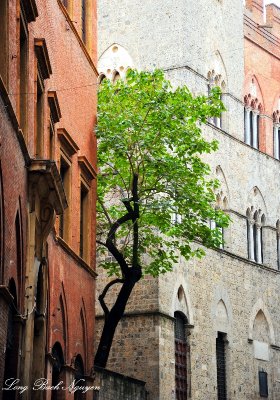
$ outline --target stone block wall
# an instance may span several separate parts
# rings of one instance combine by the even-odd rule
[[[145,382],[120,374],[105,369],[97,368],[95,370],[96,376],[95,385],[100,387],[99,391],[95,393],[94,400],[148,400],[148,399],[145,387]]]

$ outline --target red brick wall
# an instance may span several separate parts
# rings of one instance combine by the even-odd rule
[[[245,22],[244,26],[245,40],[245,96],[247,93],[246,83],[250,77],[255,76],[261,92],[264,109],[262,112],[264,115],[261,122],[260,139],[260,150],[273,156],[273,127],[272,114],[278,108],[277,105],[280,94],[280,28],[277,18],[280,14],[280,10],[274,5],[267,6],[267,19],[265,23],[264,17],[260,7],[261,1],[252,1],[247,0],[247,7],[245,10]],[[272,28],[263,27],[269,24]]]
[[[23,250],[22,256],[23,263],[20,275],[22,290],[18,295],[20,313],[24,314],[24,299],[26,287],[26,266],[29,208],[27,170],[29,158],[34,158],[35,148],[36,58],[34,48],[34,38],[45,38],[52,71],[50,79],[45,79],[44,102],[44,144],[43,157],[48,158],[49,112],[47,94],[49,90],[56,92],[61,112],[61,120],[55,124],[55,129],[64,127],[80,149],[72,156],[72,171],[70,207],[70,223],[69,240],[67,246],[61,246],[56,237],[58,233],[58,220],[48,239],[48,298],[47,351],[51,351],[53,344],[58,340],[62,344],[66,363],[70,364],[73,358],[78,354],[82,355],[87,374],[93,365],[94,300],[95,290],[94,272],[95,266],[95,202],[96,180],[92,179],[90,188],[91,208],[88,218],[88,238],[90,245],[90,253],[86,263],[78,257],[80,242],[80,200],[81,170],[78,160],[79,155],[86,157],[92,167],[96,169],[96,141],[94,130],[96,119],[96,94],[97,72],[94,64],[96,60],[96,2],[87,1],[93,8],[87,12],[90,18],[88,29],[91,40],[85,48],[79,38],[79,23],[75,24],[80,17],[78,7],[73,8],[73,13],[70,17],[58,0],[36,0],[39,15],[35,22],[28,23],[28,76],[27,105],[28,129],[25,142],[18,130],[19,110],[19,22],[20,0],[9,0],[9,82],[6,88],[0,83],[0,158],[2,167],[4,204],[4,232],[5,236],[3,284],[7,285],[12,276],[18,289],[17,247],[15,228],[15,219],[21,203]],[[7,313],[0,296],[1,329],[0,334],[1,355],[6,339],[6,325]],[[63,286],[63,292],[65,319],[61,317],[59,301]],[[56,136],[55,162],[59,163],[60,155],[60,144]],[[2,386],[3,366],[4,359],[0,359],[0,386]],[[81,310],[85,321],[83,330],[81,324]]]

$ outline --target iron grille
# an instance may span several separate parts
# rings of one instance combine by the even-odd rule
[[[218,400],[226,400],[227,398],[226,387],[226,366],[225,347],[224,334],[219,332],[218,331],[218,336],[216,340],[216,351],[217,373],[217,380],[218,396]]]
[[[175,370],[176,392],[176,400],[186,400],[188,392],[187,375],[187,359],[188,347],[186,337],[185,319],[179,313],[175,313]]]

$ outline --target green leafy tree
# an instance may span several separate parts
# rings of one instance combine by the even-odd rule
[[[209,178],[210,167],[200,159],[201,154],[211,152],[217,149],[217,141],[208,141],[202,136],[201,127],[209,117],[219,116],[224,109],[220,97],[221,93],[219,88],[214,88],[209,96],[193,96],[186,86],[173,89],[170,83],[165,79],[162,71],[142,72],[130,70],[125,81],[120,80],[114,85],[107,80],[102,82],[99,93],[97,134],[98,140],[98,159],[100,171],[98,185],[97,214],[99,248],[112,255],[112,262],[100,262],[114,279],[105,287],[99,298],[106,317],[94,364],[105,368],[116,328],[124,313],[127,302],[135,285],[143,275],[149,274],[155,277],[172,270],[181,254],[187,260],[191,257],[202,257],[205,251],[199,246],[191,246],[194,241],[208,247],[216,247],[222,243],[221,229],[210,230],[209,220],[215,220],[218,227],[224,227],[228,225],[229,218],[221,211],[215,209],[215,199],[214,190],[218,185],[218,181]],[[108,291],[116,283],[121,284],[114,306],[109,309],[104,300]]]

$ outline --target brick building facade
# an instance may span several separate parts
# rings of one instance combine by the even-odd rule
[[[61,380],[70,384],[75,378],[84,377],[88,385],[92,384],[95,274],[95,215],[96,177],[96,142],[94,132],[96,120],[96,4],[94,0],[81,1],[67,0],[2,0],[0,6],[0,278],[0,308],[1,318],[0,341],[0,388],[8,378],[20,378],[20,384],[29,387],[20,397],[26,399],[78,399],[81,394],[68,391],[31,391],[36,378],[49,378],[49,385],[55,385]],[[19,397],[19,392],[0,390],[0,399],[14,399]],[[88,392],[85,398],[92,398],[92,392]]]
[[[247,0],[243,9],[242,1],[199,0],[195,1],[173,0],[146,2],[136,0],[132,7],[125,1],[100,0],[98,13],[99,23],[99,74],[114,80],[117,74],[122,78],[127,68],[147,69],[162,68],[173,85],[186,84],[194,94],[208,93],[209,87],[219,85],[223,92],[222,98],[227,110],[218,118],[211,120],[203,129],[207,138],[219,140],[219,150],[205,158],[222,184],[217,193],[217,207],[223,208],[231,218],[231,224],[223,233],[225,241],[224,248],[209,250],[202,260],[182,261],[174,267],[174,271],[155,279],[147,277],[136,286],[123,318],[117,330],[108,365],[112,370],[146,381],[150,400],[190,399],[202,400],[227,399],[246,400],[263,398],[278,399],[280,395],[279,354],[280,344],[279,292],[280,279],[279,266],[280,243],[279,234],[280,205],[278,191],[279,183],[279,98],[280,94],[279,57],[279,9],[274,5],[267,5],[265,22],[263,0]],[[103,317],[101,308],[97,308],[97,339],[102,328]],[[107,281],[104,271],[99,271],[97,293]],[[114,289],[105,300],[114,300]]]

